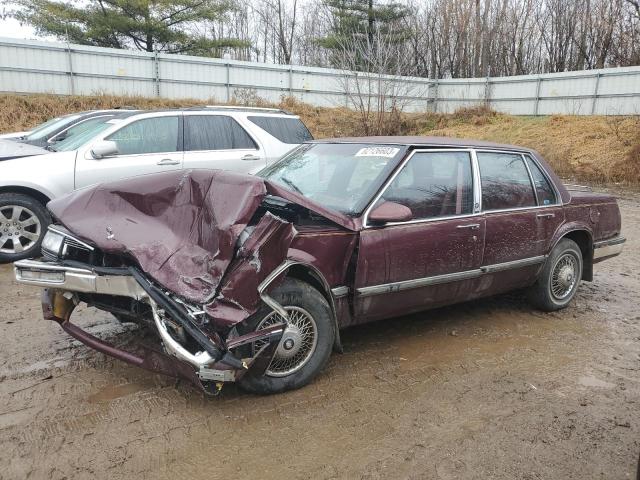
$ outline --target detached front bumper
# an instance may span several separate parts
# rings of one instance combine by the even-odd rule
[[[112,269],[119,274],[106,274],[93,269],[69,267],[53,262],[24,260],[14,263],[15,278],[20,283],[44,288],[42,302],[44,318],[55,321],[70,335],[89,347],[125,362],[153,372],[188,380],[207,393],[217,393],[224,382],[233,382],[246,375],[262,375],[269,365],[284,332],[285,324],[277,325],[228,340],[223,345],[224,354],[215,359],[205,351],[191,353],[172,337],[161,317],[161,310],[149,294],[148,285],[145,289],[136,278],[122,269]],[[77,293],[109,295],[132,298],[149,304],[152,308],[155,326],[164,346],[164,352],[154,350],[147,347],[141,347],[142,353],[132,353],[121,349],[88,333],[70,322],[70,317],[78,302]],[[259,341],[264,345],[253,357],[241,360],[232,355],[233,350],[244,345]]]

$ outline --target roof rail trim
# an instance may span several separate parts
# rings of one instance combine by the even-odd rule
[[[265,112],[278,113],[290,115],[295,115],[287,110],[276,108],[243,106],[239,105],[237,106],[233,105],[207,105],[201,108],[211,109],[243,111],[250,111]]]

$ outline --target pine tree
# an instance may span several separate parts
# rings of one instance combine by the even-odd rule
[[[376,43],[383,41],[387,43],[400,44],[408,38],[410,32],[403,22],[410,14],[409,8],[396,2],[384,2],[380,0],[325,0],[325,4],[329,7],[333,18],[331,33],[323,38],[319,39],[320,45],[328,49],[336,51],[343,50],[355,42],[367,45],[369,51],[375,55],[377,48]],[[362,64],[362,68],[366,68],[367,59],[363,58],[358,62]]]
[[[79,3],[51,0],[17,0],[19,7],[14,15],[22,22],[32,25],[39,34],[53,36],[76,43],[97,46],[119,48],[134,48],[150,52],[184,53],[207,56],[217,56],[224,47],[245,47],[247,42],[231,38],[217,39],[208,38],[200,33],[208,22],[217,21],[234,7],[229,0],[93,0]]]

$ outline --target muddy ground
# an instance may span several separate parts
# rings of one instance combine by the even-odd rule
[[[489,479],[634,479],[640,444],[640,195],[624,193],[621,200],[624,231],[628,241],[624,255],[597,266],[594,283],[583,283],[573,304],[561,313],[545,314],[532,310],[517,293],[343,331],[345,354],[334,355],[328,368],[315,383],[299,391],[268,397],[251,396],[229,387],[217,398],[205,398],[186,384],[151,375],[94,352],[72,340],[56,325],[41,319],[38,290],[16,286],[9,266],[0,266],[0,326],[0,478],[179,478],[236,479],[240,478]],[[108,314],[83,309],[76,314],[76,321],[94,334],[124,346],[145,333],[115,323]]]

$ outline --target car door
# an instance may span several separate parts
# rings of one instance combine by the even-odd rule
[[[524,157],[532,179],[538,207],[536,213],[538,244],[538,255],[545,255],[552,247],[551,243],[557,230],[564,221],[564,212],[560,200],[560,196],[553,184],[537,161],[529,155],[525,155]]]
[[[365,216],[365,226],[360,235],[354,302],[356,323],[405,314],[431,307],[454,302],[466,296],[472,284],[472,280],[480,275],[485,225],[478,210],[479,204],[475,195],[477,179],[470,150],[439,150],[417,151],[411,155],[383,189]],[[371,209],[385,201],[399,203],[411,209],[413,218],[409,221],[377,226],[368,223],[367,216]]]
[[[477,150],[476,153],[481,183],[481,204],[486,226],[482,268],[484,275],[478,279],[472,297],[497,293],[524,286],[532,282],[545,257],[541,253],[541,236],[544,225],[537,205],[536,196],[525,160],[522,154],[515,152]]]
[[[174,170],[182,168],[183,155],[182,150],[181,115],[174,112],[165,112],[134,120],[113,132],[108,133],[99,139],[116,142],[118,153],[101,159],[92,158],[90,145],[85,152],[79,152],[76,165],[75,186],[79,188],[99,182],[111,181],[138,175]]]
[[[266,157],[263,149],[255,138],[250,135],[237,121],[228,115],[196,112],[187,112],[184,117],[185,121],[184,126],[185,150],[184,162],[185,168],[204,168],[228,170],[241,173],[253,173],[266,166]]]

